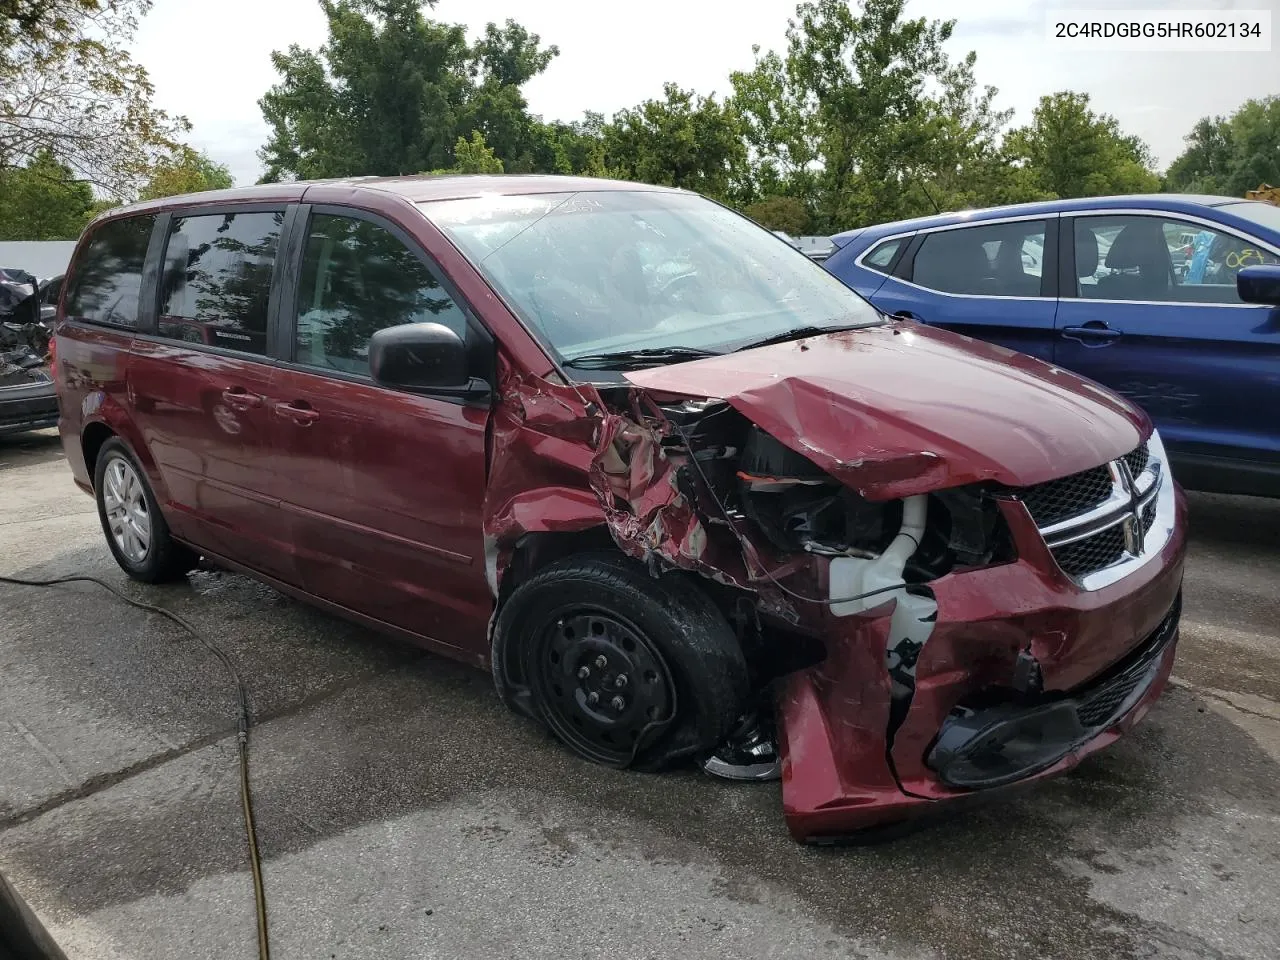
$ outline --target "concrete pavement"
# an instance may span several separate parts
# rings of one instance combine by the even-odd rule
[[[249,681],[254,714],[253,777],[276,957],[708,957],[1015,958],[1153,957],[1270,960],[1280,953],[1280,642],[1274,636],[1280,619],[1280,503],[1196,495],[1178,682],[1133,735],[1059,780],[880,847],[821,850],[799,847],[784,832],[777,785],[735,787],[693,773],[657,776],[618,773],[582,764],[498,704],[486,676],[314,612],[239,576],[201,572],[182,585],[147,589],[127,582],[108,556],[90,500],[75,490],[52,433],[0,441],[0,571],[38,577],[85,571],[182,613],[225,645]],[[36,590],[0,586],[0,863],[71,957],[252,957],[252,898],[238,807],[232,691],[216,660],[165,620],[145,616],[89,586]]]

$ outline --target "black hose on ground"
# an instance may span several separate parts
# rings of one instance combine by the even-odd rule
[[[46,587],[81,582],[95,584],[125,603],[138,609],[159,615],[175,623],[196,639],[220,661],[236,687],[238,705],[237,736],[242,810],[254,888],[258,952],[259,960],[269,960],[270,955],[265,895],[257,836],[252,807],[249,776],[249,728],[251,724],[246,686],[229,655],[181,615],[159,606],[134,599],[102,580],[90,576],[79,575],[45,579],[29,579],[0,576],[0,583],[29,587]]]

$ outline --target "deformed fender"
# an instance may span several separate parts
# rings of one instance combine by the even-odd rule
[[[723,526],[712,532],[705,523],[703,505],[696,504],[678,481],[679,462],[663,449],[664,421],[657,408],[646,409],[642,391],[630,390],[630,408],[625,413],[610,409],[592,385],[569,386],[518,372],[503,363],[500,375],[500,397],[492,416],[488,481],[482,518],[490,589],[500,598],[502,582],[517,541],[527,533],[574,532],[604,525],[621,551],[651,566],[677,567],[752,590],[761,572],[747,570],[752,554]]]

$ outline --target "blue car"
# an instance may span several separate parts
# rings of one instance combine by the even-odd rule
[[[1180,481],[1193,489],[1280,496],[1280,306],[1280,219],[1280,206],[1226,197],[1169,194],[1055,201],[945,214],[851,230],[831,238],[837,247],[824,266],[884,311],[1010,347],[1093,379],[1143,406],[1159,428]]]

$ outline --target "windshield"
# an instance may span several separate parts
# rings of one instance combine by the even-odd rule
[[[881,317],[869,303],[783,240],[745,218],[697,195],[644,191],[596,191],[565,194],[498,196],[421,203],[420,208],[471,260],[529,326],[567,362],[578,356],[672,347],[721,352],[804,327],[837,328],[878,323]]]
[[[1255,201],[1242,201],[1224,204],[1218,207],[1221,211],[1252,221],[1271,230],[1280,231],[1280,207],[1265,202]]]

